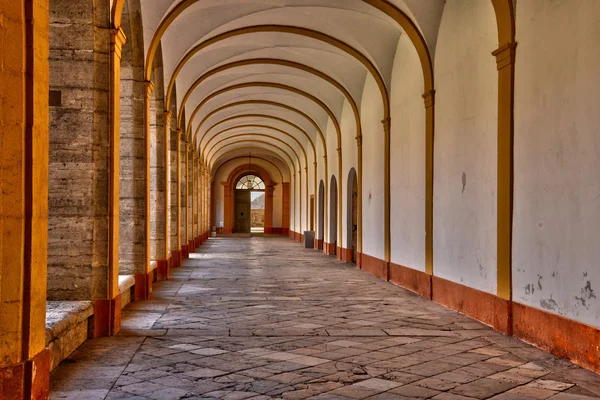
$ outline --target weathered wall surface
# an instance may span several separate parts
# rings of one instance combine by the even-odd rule
[[[108,6],[104,1],[83,0],[75,2],[67,0],[51,0],[50,5],[50,87],[51,91],[49,141],[49,191],[48,300],[89,300],[105,297],[107,292],[108,202],[108,159],[109,151],[108,128],[109,47],[110,40]]]
[[[362,195],[363,253],[384,260],[384,176],[383,172],[384,166],[384,135],[382,122],[383,116],[381,95],[374,79],[369,74],[366,79],[360,109],[363,138],[363,190]]]
[[[391,203],[390,219],[391,239],[391,262],[397,264],[422,271],[425,269],[425,110],[422,97],[423,91],[423,74],[418,56],[414,47],[406,35],[402,35],[398,42],[392,75],[391,100],[391,173],[390,177]]]
[[[119,274],[132,274],[144,272],[145,254],[145,199],[145,150],[144,127],[144,102],[145,90],[143,80],[143,38],[138,30],[141,19],[140,10],[130,10],[126,1],[122,23],[122,27],[127,37],[127,41],[122,50],[121,68],[120,161],[120,215],[119,238]]]
[[[342,134],[342,160],[343,162],[341,179],[343,183],[342,190],[343,190],[342,197],[344,200],[342,203],[343,208],[342,213],[342,241],[340,245],[344,248],[352,248],[352,238],[347,234],[348,230],[348,213],[352,213],[352,204],[347,204],[346,200],[348,197],[348,190],[353,190],[348,185],[348,177],[352,168],[358,172],[358,154],[356,137],[357,131],[354,114],[350,105],[347,101],[344,101],[341,120],[340,122]]]
[[[495,14],[491,2],[475,0],[451,0],[446,2],[439,32],[435,58],[436,105],[435,116],[434,173],[434,274],[443,278],[491,293],[496,294],[496,242],[497,100],[498,96],[496,60],[491,54],[497,47],[497,32]]]
[[[600,124],[598,80],[598,66],[600,62],[600,2],[590,1],[556,3],[539,0],[517,1],[517,43],[515,97],[515,169],[513,263],[513,296],[515,301],[591,325],[600,327],[600,269],[598,263],[600,248],[597,242],[600,232],[600,214],[598,210],[600,187],[597,176],[600,165],[600,137],[598,131]]]
[[[150,140],[150,220],[151,268],[155,268],[158,260],[165,260],[165,255],[165,179],[165,147],[164,128],[165,124],[164,103],[164,87],[162,55],[160,46],[155,58],[152,79],[155,87],[151,97]]]

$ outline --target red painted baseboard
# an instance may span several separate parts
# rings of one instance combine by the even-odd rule
[[[553,314],[518,303],[512,301],[512,325],[513,335],[552,353],[558,356],[569,359],[582,366],[600,374],[600,330],[596,328]]]
[[[318,239],[314,239],[314,248],[319,250],[323,250],[323,244],[324,244],[323,240]]]
[[[365,254],[357,253],[357,266],[374,275],[410,290],[447,307],[462,313],[489,326],[502,333],[514,336],[593,371],[600,373],[600,329],[525,305],[500,298],[495,295],[399,265],[390,263]]]
[[[134,275],[135,281],[135,289],[134,291],[135,301],[146,300],[151,298],[152,290],[152,284],[154,275],[154,271],[148,273],[136,274]]]
[[[510,334],[511,329],[510,318],[510,302],[497,296],[447,280],[432,275],[432,299],[436,302],[467,315],[484,323],[505,334]]]
[[[93,327],[93,338],[111,336],[116,335],[121,329],[121,297],[120,294],[113,299],[107,299],[95,300],[94,304]]]
[[[361,269],[387,281],[388,280],[388,263],[382,260],[372,256],[362,253],[360,259],[361,257]]]
[[[49,394],[51,361],[49,349],[45,349],[29,360],[12,365],[0,366],[0,399],[7,400],[40,399],[48,399]]]
[[[431,276],[424,272],[412,269],[398,264],[390,263],[389,266],[389,281],[397,285],[401,286],[418,294],[428,299],[431,299]]]
[[[335,244],[324,242],[323,245],[323,252],[328,255],[335,255],[336,253],[336,248]]]

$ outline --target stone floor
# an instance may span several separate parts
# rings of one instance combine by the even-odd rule
[[[259,400],[272,398],[337,400],[366,398],[375,400],[418,399],[430,398],[444,400],[485,399],[534,399],[581,400],[600,397],[600,376],[592,373],[510,337],[506,337],[468,318],[313,250],[304,249],[290,239],[278,237],[212,238],[187,260],[184,267],[174,271],[172,280],[155,284],[152,301],[130,303],[124,311],[123,330],[118,337],[89,340],[52,373],[52,399],[158,399],[192,399]]]

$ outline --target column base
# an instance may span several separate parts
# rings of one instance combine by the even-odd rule
[[[314,242],[314,248],[318,250],[323,250],[323,240],[319,239],[315,239]]]
[[[146,300],[150,299],[152,294],[152,284],[154,276],[154,271],[148,273],[136,274],[134,275],[135,279],[135,301]]]
[[[88,335],[92,335],[93,338],[110,336],[116,335],[121,329],[121,294],[112,299],[106,299],[96,300],[94,303],[93,328],[89,331]],[[137,287],[137,280],[136,282],[136,289]]]
[[[335,244],[327,243],[325,242],[323,245],[323,252],[328,255],[335,255],[336,253],[336,248]]]
[[[341,261],[347,262],[349,263],[353,262],[352,258],[353,254],[353,249],[339,248],[338,247],[339,254],[340,252],[340,257]]]
[[[189,251],[188,246],[189,245],[185,244],[181,246],[181,254],[180,261],[182,261],[185,259],[189,258]],[[181,263],[180,265],[182,265]]]
[[[188,259],[190,253],[193,253],[196,248],[194,241],[195,240],[189,240],[188,245]]]
[[[4,366],[0,366],[0,398],[4,400],[41,400],[48,399],[50,388],[50,351],[45,349],[30,360],[25,361],[15,365]]]
[[[170,278],[170,265],[169,260],[158,260],[157,265],[156,271],[157,275],[157,279],[158,281],[167,280]]]
[[[181,251],[179,250],[174,250],[176,251],[172,251],[172,267],[177,268],[179,268],[181,265]]]

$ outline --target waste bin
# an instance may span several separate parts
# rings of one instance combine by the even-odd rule
[[[314,248],[314,242],[315,232],[313,231],[304,231],[304,248]]]

